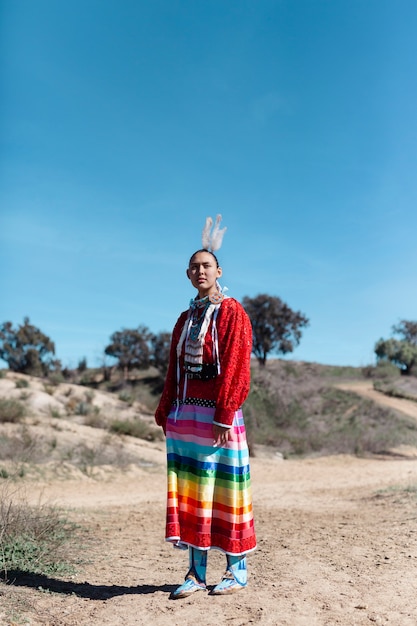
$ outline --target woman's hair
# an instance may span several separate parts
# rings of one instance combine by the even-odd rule
[[[193,259],[198,253],[202,253],[203,252],[211,254],[214,259],[216,263],[216,266],[219,267],[219,263],[217,258],[215,254],[211,251],[207,249],[203,248],[194,252],[191,256],[189,261],[189,265],[191,264]]]

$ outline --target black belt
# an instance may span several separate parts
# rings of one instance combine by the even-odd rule
[[[200,366],[193,364],[185,364],[184,368],[186,375],[188,379],[207,380],[211,380],[217,377],[218,373],[216,364],[203,364]]]

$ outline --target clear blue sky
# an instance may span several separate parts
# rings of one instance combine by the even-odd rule
[[[224,273],[222,282],[237,299],[262,293],[278,296],[311,320],[292,359],[358,366],[374,362],[374,342],[391,334],[391,326],[403,318],[417,320],[417,71],[417,3],[413,0],[151,0],[35,0],[2,0],[0,6],[1,34],[0,322],[21,323],[25,315],[54,341],[62,365],[75,366],[85,356],[90,366],[100,364],[111,332],[144,324],[154,332],[170,330],[194,293],[184,273],[190,254],[201,245],[201,232],[206,216],[221,213],[228,229],[219,256]]]

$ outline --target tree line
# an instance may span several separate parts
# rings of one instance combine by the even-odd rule
[[[261,294],[253,298],[245,296],[242,303],[251,321],[253,330],[253,353],[261,365],[265,365],[268,354],[285,354],[293,351],[300,342],[303,328],[309,324],[307,317],[299,311],[294,311],[278,297],[265,294]],[[62,363],[55,358],[55,343],[38,328],[31,323],[27,316],[16,329],[9,320],[0,326],[0,358],[4,360],[13,371],[40,376],[44,376],[54,371],[61,371]],[[163,377],[168,367],[171,334],[166,332],[152,333],[145,325],[140,325],[136,328],[124,328],[113,333],[108,344],[104,349],[104,355],[111,357],[115,360],[116,367],[122,370],[126,379],[130,371],[154,366]],[[85,359],[80,361],[79,366],[86,367]]]
[[[253,353],[260,365],[264,366],[270,354],[290,354],[301,341],[303,329],[308,326],[309,320],[302,312],[293,310],[278,297],[265,294],[261,294],[253,298],[245,296],[241,302],[251,321],[253,333]],[[61,371],[62,364],[55,356],[55,343],[38,328],[31,323],[27,316],[22,323],[15,329],[10,321],[4,322],[0,327],[0,358],[4,360],[12,371],[39,376],[45,376],[55,371]],[[125,379],[132,370],[142,370],[154,366],[163,377],[168,367],[171,334],[167,332],[153,333],[145,325],[140,325],[136,328],[124,328],[113,333],[110,337],[109,343],[104,349],[104,355],[114,358],[115,366],[123,372]],[[377,362],[387,361],[392,362],[405,374],[417,373],[417,321],[402,320],[392,327],[393,334],[397,336],[389,339],[380,339],[374,346]],[[82,359],[79,364],[79,368],[86,368],[86,360]]]

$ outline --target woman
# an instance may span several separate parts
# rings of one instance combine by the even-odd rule
[[[229,594],[242,589],[247,585],[246,554],[256,548],[256,541],[253,522],[248,449],[241,407],[249,392],[252,337],[250,321],[242,306],[235,299],[224,296],[218,283],[222,273],[213,250],[219,248],[224,231],[219,229],[220,216],[217,216],[216,224],[211,234],[212,219],[208,218],[203,234],[203,248],[192,255],[186,274],[198,293],[190,303],[189,309],[181,314],[173,330],[169,366],[163,392],[155,415],[156,421],[166,432],[168,483],[166,538],[177,547],[189,550],[189,568],[184,581],[172,594],[172,598],[183,598],[206,588],[207,551],[212,548],[225,552],[227,562],[225,575],[211,592],[217,595]]]

